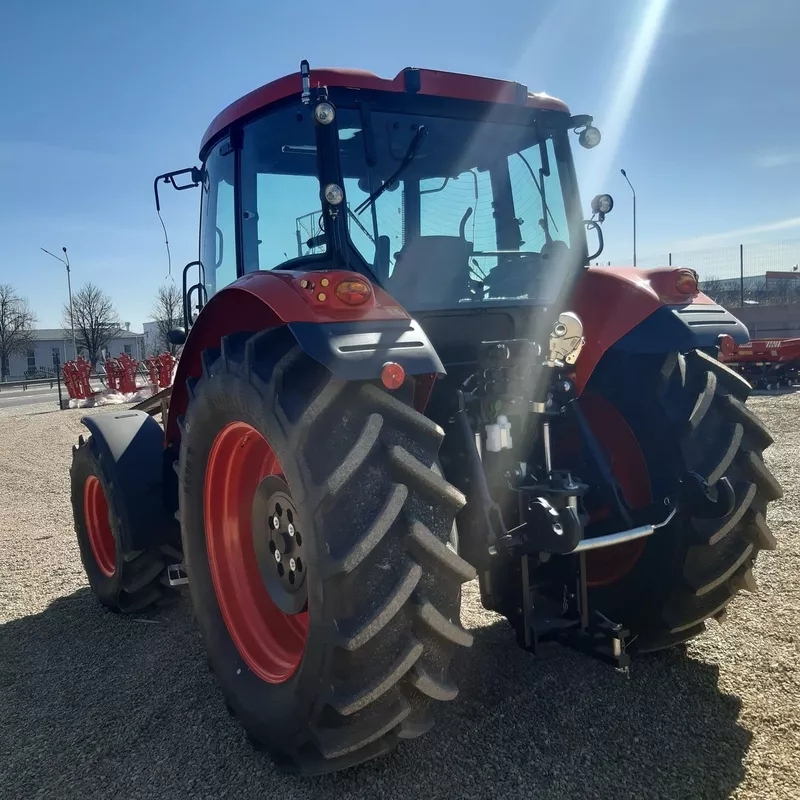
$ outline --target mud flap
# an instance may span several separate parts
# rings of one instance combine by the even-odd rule
[[[126,552],[142,550],[167,544],[180,545],[180,526],[165,504],[164,481],[165,450],[163,429],[145,412],[129,410],[118,413],[84,417],[81,421],[92,434],[89,444],[98,459],[106,484],[113,488],[118,513],[121,518],[122,549]]]

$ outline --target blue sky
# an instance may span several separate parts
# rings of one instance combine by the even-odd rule
[[[631,247],[630,193],[618,170],[624,166],[637,189],[641,255],[767,239],[800,237],[800,101],[796,31],[800,29],[800,3],[795,0],[623,0],[601,3],[591,0],[408,0],[392,7],[359,0],[336,4],[312,0],[303,3],[179,0],[126,3],[97,0],[5,0],[0,41],[0,282],[10,282],[29,298],[43,327],[57,327],[66,293],[64,269],[38,249],[69,247],[74,288],[92,280],[112,295],[122,319],[138,330],[167,271],[163,239],[152,201],[152,178],[159,172],[195,164],[200,137],[214,115],[238,96],[273,78],[296,70],[301,57],[316,65],[360,67],[390,77],[406,66],[423,66],[513,79],[566,100],[575,113],[591,113],[606,136],[598,150],[576,153],[584,207],[597,192],[610,191],[617,203],[606,223],[606,259],[629,264]],[[196,255],[197,193],[166,193],[163,205],[173,251],[173,274]]]

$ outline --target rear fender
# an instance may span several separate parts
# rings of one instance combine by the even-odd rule
[[[715,348],[720,334],[730,334],[738,344],[749,339],[747,328],[738,319],[702,293],[688,297],[674,291],[677,268],[638,269],[639,268],[590,268],[579,280],[570,306],[583,322],[585,343],[575,367],[575,381],[577,392],[582,391],[604,354],[611,349],[639,353],[687,352],[697,348]]]
[[[444,368],[428,338],[419,326],[397,302],[379,287],[375,287],[368,302],[360,306],[346,306],[335,297],[335,286],[344,279],[365,279],[362,275],[341,271],[293,272],[283,271],[250,273],[220,291],[204,307],[191,329],[179,361],[171,396],[166,432],[167,442],[176,442],[179,437],[177,418],[185,413],[188,400],[186,384],[188,379],[199,377],[202,371],[201,354],[206,349],[219,347],[224,336],[241,331],[256,331],[286,325],[307,354],[325,366],[336,376],[346,380],[372,380],[380,377],[382,366],[388,361],[398,362],[409,376],[427,376],[428,391],[436,374],[444,374]]]
[[[165,544],[180,545],[180,527],[168,505],[164,487],[165,463],[165,452],[163,448],[163,431],[156,421],[144,412],[129,410],[118,413],[86,417],[81,420],[92,434],[88,444],[99,461],[105,485],[113,487],[115,510],[120,517],[121,545],[124,552],[146,549]]]

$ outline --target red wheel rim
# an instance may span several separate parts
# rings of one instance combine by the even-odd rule
[[[251,426],[243,422],[233,422],[224,427],[216,437],[209,456],[204,489],[204,508],[207,550],[213,585],[225,624],[242,658],[259,678],[273,684],[283,683],[293,675],[302,660],[307,637],[308,612],[289,616],[280,610],[269,595],[258,567],[252,532],[252,507],[257,487],[264,477],[283,474],[280,465],[267,440]]]
[[[109,509],[101,483],[95,475],[89,475],[84,487],[84,517],[91,549],[97,566],[105,576],[110,577],[116,572],[116,546],[109,520]]]
[[[613,404],[600,395],[587,393],[579,399],[580,406],[592,431],[606,455],[612,472],[619,484],[626,501],[631,509],[644,507],[651,502],[652,495],[648,465],[637,438],[621,414]],[[647,542],[644,538],[615,546],[588,552],[586,558],[588,587],[606,586],[618,581],[630,572],[644,551]],[[590,516],[590,524],[598,522],[611,514],[610,508],[595,508]],[[565,446],[568,452],[573,448],[577,449],[577,439]]]

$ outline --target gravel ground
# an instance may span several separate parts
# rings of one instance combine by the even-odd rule
[[[462,694],[440,710],[438,728],[428,736],[405,744],[389,757],[338,775],[305,780],[277,773],[267,757],[253,750],[227,712],[212,675],[207,670],[187,595],[153,615],[122,619],[104,611],[88,592],[75,541],[68,495],[70,448],[82,428],[78,421],[85,411],[54,411],[52,405],[0,410],[0,794],[5,798],[273,797],[278,798],[462,798],[517,797],[558,798],[800,798],[800,535],[800,465],[800,393],[752,400],[778,439],[766,456],[787,492],[770,514],[780,549],[761,555],[756,571],[761,593],[741,596],[730,608],[726,624],[711,623],[708,634],[690,645],[636,661],[629,683],[606,667],[553,645],[538,661],[517,648],[503,620],[481,609],[476,587],[467,586],[463,618],[477,639],[454,672]]]

